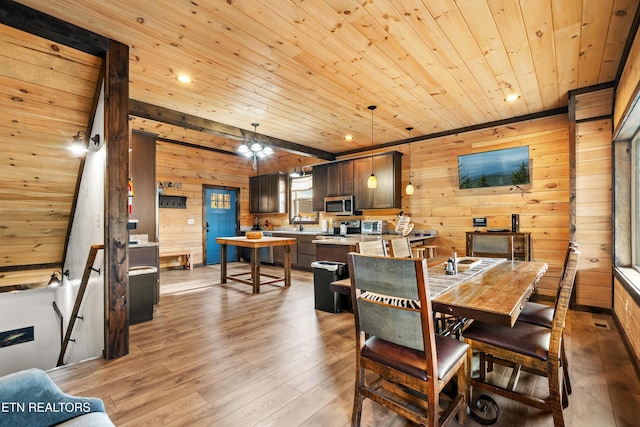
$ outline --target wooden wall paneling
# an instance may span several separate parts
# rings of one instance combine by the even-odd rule
[[[65,241],[81,159],[71,156],[67,148],[72,135],[81,130],[85,130],[91,114],[92,96],[99,75],[102,59],[2,24],[0,34],[2,45],[0,67],[0,108],[3,112],[0,118],[0,169],[4,172],[0,189],[0,240],[0,286],[27,284],[33,287],[46,286],[54,268],[60,269],[64,258]],[[33,271],[10,271],[16,267]]]
[[[578,93],[571,95],[575,100],[575,117],[581,117],[583,121],[576,122],[575,127],[576,146],[575,151],[576,191],[574,229],[573,239],[580,245],[582,256],[576,280],[574,302],[579,305],[603,308],[611,308],[613,291],[612,274],[613,231],[612,222],[612,121],[611,117],[601,118],[613,103],[613,92],[610,87],[592,92]]]
[[[613,119],[616,138],[621,140],[630,139],[637,129],[637,124],[639,113],[638,108],[634,108],[634,104],[640,95],[640,69],[637,65],[640,61],[640,38],[636,33],[623,70],[616,88]],[[624,125],[627,120],[635,121],[630,126]],[[619,134],[620,130],[624,130],[623,134]],[[634,113],[630,116],[629,117],[629,113]]]
[[[128,122],[129,76],[129,47],[111,39],[107,55],[106,68],[105,98],[106,102],[105,111],[106,168],[105,235],[105,317],[104,351],[106,360],[114,359],[129,354],[128,292],[128,259],[127,255],[128,241],[128,194],[127,190],[129,167],[129,126]]]
[[[511,213],[520,213],[520,230],[531,232],[531,259],[549,263],[550,269],[538,286],[538,292],[550,296],[555,294],[570,232],[570,175],[569,124],[566,116],[558,115],[547,118],[529,121],[411,143],[411,171],[416,192],[411,196],[403,195],[402,204],[405,214],[410,215],[417,229],[437,229],[438,235],[434,242],[441,253],[445,255],[455,250],[461,255],[465,250],[465,232],[473,230],[471,217],[486,217],[490,227],[511,227]],[[461,190],[458,185],[457,155],[513,147],[527,144],[530,149],[532,184],[519,189],[515,187],[502,187]],[[381,214],[375,211],[364,211],[366,219],[386,219],[392,228],[398,219],[395,215]],[[409,180],[408,162],[403,162],[403,188]],[[407,154],[407,145],[393,148]]]
[[[614,280],[614,314],[620,325],[627,341],[632,350],[636,360],[640,360],[640,307],[616,277]]]

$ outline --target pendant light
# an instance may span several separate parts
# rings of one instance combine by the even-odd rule
[[[407,195],[411,195],[414,194],[415,189],[411,182],[411,154],[410,149],[411,145],[411,141],[409,141],[408,149],[409,161],[409,182],[406,187],[405,191]],[[413,127],[407,127],[406,129],[409,133],[409,140],[411,137],[411,132],[413,129]]]
[[[374,105],[368,106],[368,108],[371,112],[371,167],[371,175],[368,179],[367,183],[367,187],[373,189],[377,188],[378,183],[374,171],[373,147],[373,135],[374,131],[373,122],[373,112],[377,107]]]

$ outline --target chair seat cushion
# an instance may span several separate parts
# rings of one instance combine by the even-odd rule
[[[549,328],[551,328],[553,324],[554,308],[544,304],[528,301],[525,305],[517,320],[519,321],[529,323]]]
[[[490,323],[478,321],[474,321],[463,333],[464,338],[488,344],[542,360],[546,361],[548,357],[551,333],[551,329],[537,325],[523,322],[517,322],[513,327],[498,325]]]
[[[361,353],[363,357],[365,357],[391,367],[425,381],[427,380],[426,365],[426,358],[424,352],[395,344],[376,337],[370,337],[366,341]],[[465,357],[468,345],[452,338],[436,335],[437,370],[440,381],[449,372],[460,358]]]

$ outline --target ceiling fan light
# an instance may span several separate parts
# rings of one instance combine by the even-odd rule
[[[377,180],[376,176],[372,173],[367,182],[367,187],[373,189],[377,188],[378,183]]]

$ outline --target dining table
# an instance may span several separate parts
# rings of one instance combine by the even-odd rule
[[[471,269],[452,275],[446,274],[445,265],[448,257],[427,258],[429,292],[433,311],[464,319],[475,319],[502,325],[513,326],[528,299],[547,270],[548,266],[547,262],[509,260],[502,258],[480,258],[480,264]],[[330,283],[330,289],[335,292],[350,293],[350,279],[346,278]]]
[[[291,246],[297,243],[297,238],[273,237],[264,236],[259,238],[248,238],[245,236],[233,236],[231,237],[220,237],[216,238],[216,242],[221,245],[220,260],[220,278],[221,284],[225,284],[229,280],[252,285],[253,293],[259,293],[261,285],[273,284],[279,282],[283,282],[285,287],[291,286]],[[284,246],[283,276],[260,272],[260,248]],[[252,250],[250,263],[251,267],[250,271],[232,274],[227,273],[227,245],[250,248]],[[261,280],[261,276],[269,277],[271,279],[265,280]],[[251,275],[249,279],[246,279],[241,276]]]

